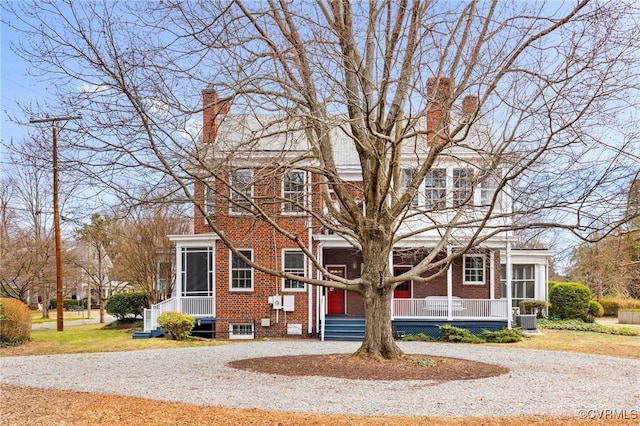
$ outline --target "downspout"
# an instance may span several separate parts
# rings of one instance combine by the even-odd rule
[[[308,334],[311,334],[313,331],[313,285],[309,284],[308,287],[308,301],[307,299],[308,307]],[[311,226],[312,226],[311,218],[308,216],[308,248],[309,252],[313,253],[313,235]],[[310,259],[307,259],[307,271],[308,277],[312,275],[313,264]]]
[[[505,261],[506,268],[506,276],[507,310],[507,321],[508,329],[512,329],[512,321],[513,317],[512,312],[512,273],[511,244],[508,240],[506,247],[506,263]]]
[[[447,270],[447,318],[448,322],[453,320],[452,297],[453,285],[452,268],[453,264],[450,264]],[[451,255],[452,250],[450,245],[447,245],[446,250],[447,257],[448,259]]]

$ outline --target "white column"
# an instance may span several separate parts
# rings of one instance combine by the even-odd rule
[[[452,297],[453,285],[452,268],[452,264],[448,267],[447,274],[447,320],[453,320]],[[451,254],[452,250],[450,245],[447,245],[446,250],[446,254],[448,258]]]
[[[511,329],[512,327],[512,314],[511,316],[512,308],[512,270],[511,247],[511,243],[507,241],[506,250],[506,258],[505,262],[506,272],[506,288],[507,306],[508,328]]]
[[[490,260],[489,258],[490,266],[490,294],[489,299],[491,300],[495,299],[495,263],[494,265],[495,259],[495,251],[491,249],[490,254]]]

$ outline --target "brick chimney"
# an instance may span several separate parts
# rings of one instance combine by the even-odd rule
[[[439,134],[438,138],[442,143],[446,143],[446,137],[449,133],[449,111],[445,111],[444,104],[446,100],[450,95],[451,91],[451,79],[443,77],[433,77],[428,79],[427,84],[427,95],[428,99],[427,116],[427,143],[431,146],[434,142],[434,137]]]
[[[202,91],[203,107],[203,126],[202,139],[203,143],[212,143],[216,140],[219,124],[224,115],[228,114],[230,109],[230,104],[226,101],[220,100],[215,90],[211,87],[208,87]]]
[[[467,115],[469,115],[474,114],[478,106],[478,97],[473,95],[467,95],[463,100],[462,105],[463,113]]]

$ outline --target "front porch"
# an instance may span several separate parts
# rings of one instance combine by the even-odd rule
[[[444,324],[469,329],[474,335],[484,330],[496,331],[510,327],[511,313],[507,299],[464,299],[456,297],[438,296],[431,296],[424,298],[411,298],[393,299],[392,304],[392,325],[396,336],[421,333],[436,338],[440,335],[439,327]],[[363,317],[357,317],[322,315],[320,336],[320,340],[352,340],[361,341],[364,336],[365,321]]]
[[[465,299],[457,297],[437,296],[430,296],[423,298],[410,298],[394,299],[392,303],[392,319],[397,320],[417,319],[426,320],[449,320],[447,321],[460,320],[468,321],[475,320],[491,320],[508,321],[510,318],[510,311],[507,299]]]
[[[215,297],[211,296],[192,296],[190,297],[174,297],[154,305],[150,308],[144,310],[144,332],[150,332],[154,330],[158,327],[157,319],[162,313],[171,311],[176,312],[180,312],[194,316],[196,319],[201,318],[215,318]]]

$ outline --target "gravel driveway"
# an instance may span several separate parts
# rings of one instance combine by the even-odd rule
[[[104,353],[0,358],[0,381],[11,384],[129,395],[162,400],[231,407],[255,408],[271,410],[370,415],[443,416],[560,415],[581,416],[584,410],[598,411],[611,410],[624,411],[625,415],[640,415],[640,360],[635,360],[602,356],[473,345],[414,342],[399,342],[406,353],[456,357],[508,366],[510,372],[501,376],[484,379],[441,383],[417,381],[367,381],[317,377],[293,377],[245,372],[226,367],[228,361],[250,357],[354,352],[360,344],[351,342],[322,342],[302,340],[253,342],[207,347]]]

